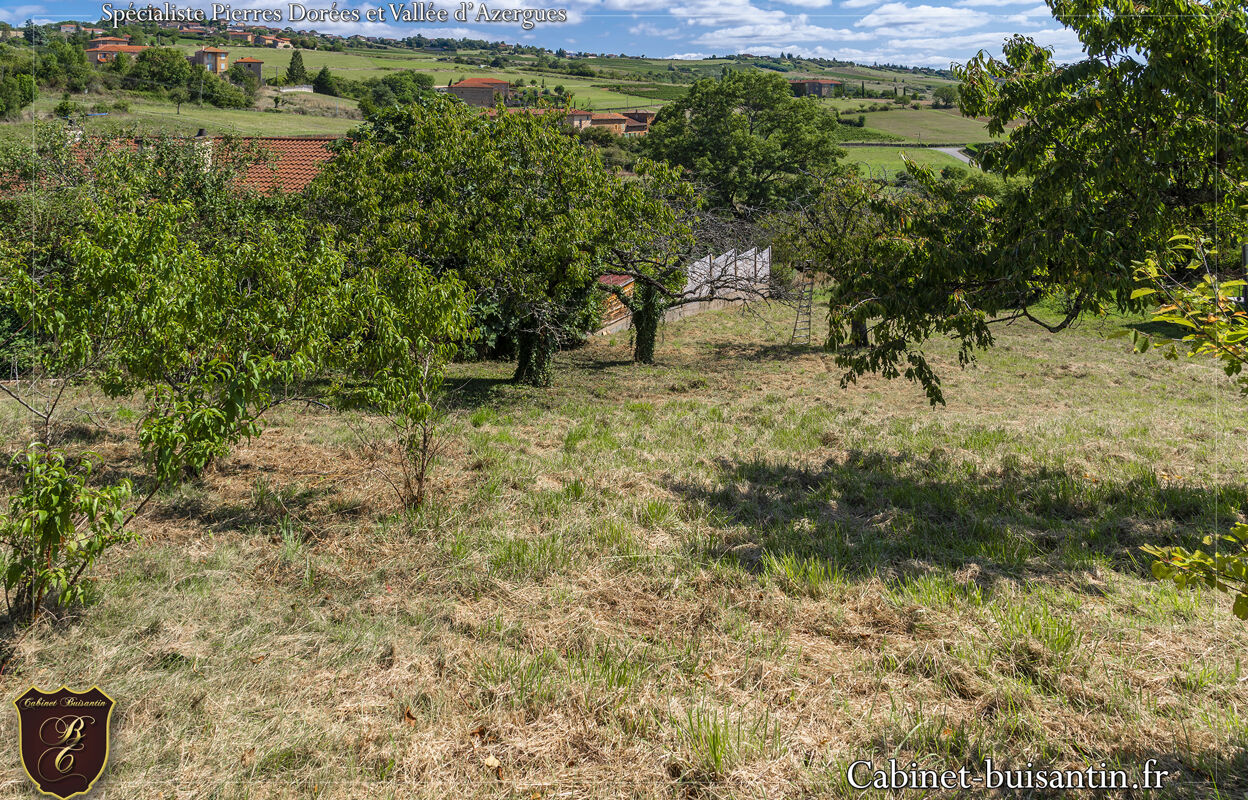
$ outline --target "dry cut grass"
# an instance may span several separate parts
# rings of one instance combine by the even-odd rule
[[[561,356],[557,386],[544,392],[507,385],[508,364],[461,364],[434,501],[412,517],[401,516],[351,430],[370,423],[314,410],[286,409],[203,480],[169,493],[142,522],[143,541],[111,555],[98,573],[101,602],[64,620],[43,622],[19,638],[0,687],[9,698],[30,686],[99,686],[117,699],[111,764],[98,796],[158,798],[677,797],[853,797],[844,768],[860,758],[975,770],[986,756],[1010,765],[1139,767],[1148,758],[1174,773],[1159,797],[1237,797],[1248,788],[1241,710],[1248,697],[1241,661],[1248,635],[1221,597],[1155,584],[1136,547],[1147,541],[1191,541],[1244,515],[1243,405],[1210,365],[1134,356],[1100,334],[1114,323],[1091,323],[1057,338],[1021,326],[1001,331],[999,347],[965,372],[937,345],[949,406],[932,410],[914,386],[869,377],[844,390],[828,353],[786,343],[789,319],[724,310],[667,326],[657,367],[629,365],[626,333]],[[115,410],[116,433],[89,446],[121,455],[133,452],[124,409]],[[0,797],[32,797],[9,746]],[[15,742],[15,714],[0,714],[0,737]]]

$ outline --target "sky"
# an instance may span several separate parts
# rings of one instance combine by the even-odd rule
[[[1081,53],[1075,34],[1055,21],[1044,2],[1009,0],[478,0],[466,20],[429,25],[398,22],[386,2],[338,0],[336,8],[361,10],[361,22],[290,22],[294,28],[314,28],[320,32],[401,37],[415,35],[479,38],[597,53],[621,53],[654,57],[699,58],[711,55],[796,53],[802,56],[832,58],[866,64],[885,63],[946,68],[952,63],[964,63],[982,49],[999,55],[1004,39],[1019,32],[1052,49],[1058,61],[1075,61]],[[0,0],[0,19],[17,26],[29,17],[39,22],[101,18],[102,3],[78,1],[8,3]],[[539,23],[527,31],[517,23],[476,21],[482,2],[489,8],[567,9],[567,21]],[[290,3],[285,0],[221,0],[232,9],[269,9],[281,11],[289,21]],[[305,9],[331,9],[335,0],[299,0]],[[461,0],[433,0],[435,6],[454,14]],[[169,0],[180,8],[211,6],[202,0]],[[379,9],[385,21],[368,22],[363,15],[370,9]],[[129,1],[111,0],[114,6],[127,6]]]

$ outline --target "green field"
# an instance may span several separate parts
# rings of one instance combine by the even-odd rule
[[[515,67],[501,69],[454,63],[419,51],[349,50],[343,53],[320,50],[302,50],[304,63],[309,72],[314,72],[325,66],[341,77],[356,80],[382,76],[400,70],[413,70],[432,75],[435,85],[442,86],[470,77],[493,77],[510,81],[536,80],[539,87],[552,88],[559,84],[574,93],[574,104],[588,110],[612,108],[652,108],[662,101],[650,89],[646,96],[629,94],[630,83],[626,82],[615,84],[619,90],[608,90],[600,87],[612,84],[600,78],[575,77],[555,72],[540,73]],[[265,77],[270,78],[284,74],[294,51],[254,47],[228,46],[230,63],[245,56],[264,60],[262,70]],[[183,43],[178,46],[189,53],[199,48],[203,43]]]
[[[915,163],[939,170],[950,165],[970,170],[975,168],[949,155],[930,148],[908,147],[901,145],[884,146],[845,147],[846,155],[843,162],[859,164],[863,171],[875,176],[888,177],[896,174],[904,169],[902,158],[903,153]]]
[[[903,137],[907,140],[922,143],[938,143],[961,144],[990,140],[986,124],[980,120],[963,117],[955,110],[925,108],[918,110],[908,109],[867,114],[866,125],[871,128]]]

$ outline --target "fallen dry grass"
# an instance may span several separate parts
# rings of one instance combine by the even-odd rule
[[[977,767],[985,756],[1014,765],[1139,767],[1149,757],[1175,773],[1160,797],[1236,796],[1248,788],[1242,709],[1248,693],[1239,663],[1248,635],[1221,597],[1155,584],[1136,548],[1146,541],[1190,541],[1241,516],[1246,502],[1243,403],[1209,365],[1135,356],[1098,334],[1116,322],[1091,322],[1060,338],[1017,326],[973,369],[960,373],[940,346],[949,406],[932,410],[915,387],[869,377],[842,391],[829,354],[788,344],[782,314],[724,311],[669,325],[655,367],[628,365],[626,333],[563,355],[556,387],[544,392],[507,385],[508,365],[461,364],[433,502],[404,518],[342,417],[313,409],[285,409],[200,482],[169,493],[142,522],[143,541],[111,555],[98,573],[102,601],[66,620],[44,622],[22,635],[0,687],[9,698],[30,686],[100,686],[117,700],[111,765],[97,792],[100,798],[726,797],[857,796],[843,777],[851,760],[895,757],[937,768]],[[32,796],[10,746],[0,797]],[[91,445],[124,455],[132,445],[122,433]],[[15,742],[15,714],[0,714],[0,737]]]

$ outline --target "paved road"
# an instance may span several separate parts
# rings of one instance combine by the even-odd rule
[[[951,156],[969,165],[973,165],[972,159],[963,153],[961,152],[961,148],[955,147],[938,147],[933,149]]]

